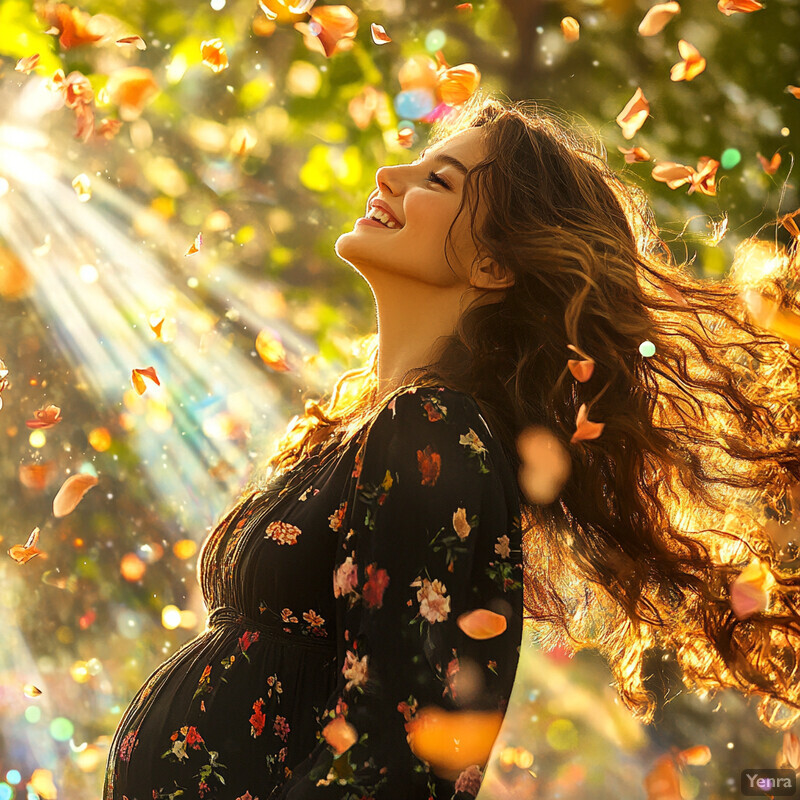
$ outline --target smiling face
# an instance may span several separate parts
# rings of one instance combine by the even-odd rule
[[[370,200],[377,199],[383,202],[402,226],[395,229],[358,222],[350,232],[338,237],[335,248],[338,256],[352,265],[371,283],[380,283],[380,275],[391,274],[440,287],[468,286],[470,268],[476,253],[469,231],[470,217],[468,208],[464,208],[453,230],[450,258],[452,270],[445,258],[445,239],[458,210],[465,184],[465,171],[479,162],[484,156],[480,128],[470,128],[434,145],[413,163],[381,167],[376,174],[377,190],[370,195]],[[483,215],[482,198],[475,224],[480,224]]]

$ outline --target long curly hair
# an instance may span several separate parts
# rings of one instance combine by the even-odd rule
[[[465,309],[452,335],[445,337],[435,362],[406,372],[403,385],[443,385],[473,395],[516,470],[524,465],[518,439],[525,429],[547,429],[569,456],[569,474],[553,502],[532,502],[521,489],[526,612],[543,646],[596,647],[608,661],[622,702],[643,722],[652,722],[657,705],[642,676],[645,652],[656,646],[674,650],[686,687],[703,695],[727,688],[761,696],[757,714],[764,724],[786,730],[800,717],[798,574],[797,552],[780,550],[765,524],[789,522],[799,498],[791,494],[800,480],[800,427],[798,413],[799,349],[752,321],[742,297],[743,280],[792,314],[800,304],[789,283],[797,277],[797,241],[774,251],[770,269],[753,278],[746,269],[732,269],[723,281],[703,281],[675,261],[659,234],[643,191],[616,175],[597,136],[528,101],[508,102],[481,92],[432,127],[429,145],[471,127],[481,127],[486,157],[469,171],[458,215],[469,210],[475,247],[514,273],[515,281],[500,302]],[[377,334],[364,338],[365,364],[340,376],[327,403],[307,400],[304,414],[293,419],[266,469],[251,484],[298,464],[337,431],[347,440],[377,413]],[[731,584],[753,560],[769,579],[769,607],[738,618],[731,605]],[[591,419],[605,425],[597,438],[572,441],[578,412],[584,403]],[[579,353],[596,363],[590,379],[577,381],[567,363]],[[490,199],[481,229],[474,224],[481,195]],[[654,345],[653,355],[641,355],[644,341]]]

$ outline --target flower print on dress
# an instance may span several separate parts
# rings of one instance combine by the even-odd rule
[[[367,580],[363,587],[362,594],[364,603],[367,608],[381,608],[383,601],[384,592],[389,584],[390,580],[387,570],[383,569],[377,569],[376,564],[372,563],[366,567]]]
[[[319,637],[327,637],[329,632],[323,627],[326,620],[312,609],[310,609],[302,614],[303,619],[308,625],[303,631],[304,634]]]
[[[286,718],[280,715],[276,715],[273,726],[274,733],[283,741],[286,742],[290,731],[290,727]]]
[[[276,673],[267,678],[268,693],[267,693],[269,698],[271,698],[273,690],[276,692],[276,697],[279,701],[281,699],[277,696],[283,692],[281,683]]]
[[[338,509],[333,514],[328,517],[329,523],[329,527],[334,531],[338,531],[340,528],[343,520],[345,516],[348,503],[346,502],[341,503]]]
[[[368,656],[360,658],[353,652],[348,650],[346,653],[345,662],[342,669],[342,674],[347,680],[344,689],[347,691],[354,687],[363,692],[361,688],[368,680]]]
[[[301,529],[287,522],[276,520],[267,527],[264,538],[271,539],[282,545],[285,544],[292,545],[296,544],[298,538],[302,533]]]
[[[263,698],[260,698],[253,703],[253,713],[249,719],[251,730],[251,734],[255,739],[262,734],[266,720],[263,708],[265,704]]]
[[[427,578],[421,579],[419,578],[410,584],[413,587],[418,585],[417,598],[420,604],[419,615],[432,624],[447,620],[450,610],[450,599],[446,594],[447,590],[445,584],[438,579],[431,581]]]
[[[485,474],[490,472],[486,464],[487,450],[483,443],[473,429],[470,427],[467,434],[462,434],[459,440],[459,444],[463,445],[469,448],[469,456],[478,458],[480,466],[478,471]]]
[[[260,638],[260,633],[257,631],[252,631],[246,630],[239,638],[238,642],[243,656],[249,661],[249,657],[246,652],[249,647]]]
[[[210,664],[205,666],[204,670],[198,682],[198,686],[192,698],[193,701],[198,696],[210,692],[212,688],[211,686],[210,679],[212,668]]]
[[[352,556],[348,556],[345,560],[333,573],[333,591],[335,599],[355,592],[358,581],[358,571],[357,564],[354,563]],[[355,601],[356,597],[351,597],[350,600]]]
[[[122,761],[129,761],[134,749],[138,743],[137,735],[138,733],[138,729],[128,732],[122,741],[119,748],[119,759]]]

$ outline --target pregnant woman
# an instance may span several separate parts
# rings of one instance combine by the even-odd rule
[[[691,689],[735,688],[762,695],[761,719],[778,706],[790,722],[800,717],[800,688],[790,678],[800,625],[793,597],[800,579],[781,576],[769,538],[750,524],[722,536],[734,490],[750,490],[750,499],[789,502],[788,486],[800,479],[796,401],[797,353],[741,318],[735,287],[702,284],[668,260],[644,201],[616,177],[592,141],[532,106],[478,95],[436,127],[429,146],[413,163],[379,168],[364,218],[336,241],[336,254],[363,275],[376,297],[377,335],[367,366],[341,376],[325,408],[308,401],[270,460],[204,542],[197,568],[208,615],[207,628],[158,668],[132,700],[117,728],[107,766],[103,799],[217,798],[221,800],[469,800],[476,796],[513,687],[522,642],[523,612],[549,627],[549,641],[596,647],[607,657],[624,703],[645,722],[655,711],[641,671],[644,652],[655,644],[674,646]],[[748,543],[785,589],[771,603],[732,610],[729,583],[749,563]],[[553,496],[531,498],[529,476],[543,470],[542,452],[526,455],[521,432],[544,429],[570,466]],[[735,354],[745,332],[755,359]],[[646,340],[656,348],[648,357],[638,349]]]

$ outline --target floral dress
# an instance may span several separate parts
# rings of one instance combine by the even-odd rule
[[[295,470],[273,479],[266,489],[244,496],[206,539],[199,557],[198,574],[209,616],[206,629],[154,671],[125,711],[110,747],[103,800],[213,799],[218,800],[429,800],[469,800],[478,793],[487,755],[465,764],[459,735],[448,737],[455,720],[502,719],[513,685],[522,637],[523,604],[520,510],[516,479],[499,441],[493,438],[472,396],[443,387],[402,387],[383,407],[374,421],[343,447],[339,441]],[[426,733],[422,720],[434,720],[435,736]],[[431,709],[454,716],[425,717]]]

